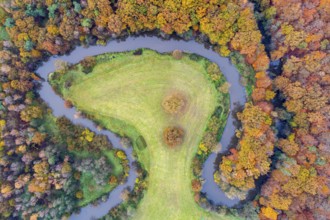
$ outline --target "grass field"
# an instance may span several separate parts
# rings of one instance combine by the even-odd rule
[[[91,115],[106,128],[121,134],[126,134],[134,140],[142,134],[148,146],[144,149],[134,146],[139,159],[149,173],[147,191],[139,206],[134,219],[148,220],[175,219],[181,220],[190,219],[230,219],[230,215],[225,217],[205,211],[195,203],[191,189],[192,171],[191,164],[208,121],[216,106],[220,104],[218,94],[212,83],[207,77],[204,60],[194,61],[185,56],[180,60],[176,60],[169,55],[162,55],[145,49],[142,56],[134,56],[130,53],[120,53],[113,55],[101,55],[97,57],[98,63],[93,72],[86,75],[79,70],[70,70],[63,78],[51,80],[56,90],[61,92],[65,98],[72,101],[77,108]],[[186,95],[188,102],[185,114],[181,117],[168,116],[162,109],[161,103],[165,95],[174,91],[180,92]],[[184,143],[175,149],[170,149],[162,142],[162,131],[169,125],[178,125],[185,129],[185,136]],[[65,81],[72,81],[72,86],[66,90],[63,86]]]

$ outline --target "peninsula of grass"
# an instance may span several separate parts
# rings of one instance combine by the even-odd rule
[[[228,109],[228,96],[226,102],[206,70],[210,63],[207,59],[197,58],[184,53],[182,59],[175,59],[171,54],[160,54],[153,51],[144,49],[142,55],[136,55],[132,52],[105,54],[96,56],[96,65],[89,74],[84,73],[81,64],[76,65],[65,73],[54,73],[49,77],[54,89],[66,99],[72,102],[77,108],[91,117],[95,121],[102,126],[121,135],[128,136],[132,141],[138,159],[148,172],[148,188],[135,213],[134,219],[199,219],[232,219],[232,216],[221,216],[216,213],[206,211],[195,202],[191,186],[194,176],[192,170],[192,162],[212,114],[221,106],[221,109]],[[162,104],[164,97],[174,92],[184,94],[185,98],[184,113],[180,115],[172,115],[164,111]],[[184,137],[182,143],[174,147],[167,146],[163,139],[163,130],[170,126],[179,127],[184,130]]]

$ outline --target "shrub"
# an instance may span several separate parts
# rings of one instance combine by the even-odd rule
[[[64,103],[65,108],[68,108],[69,109],[73,107],[73,105],[71,101],[67,100],[65,100]]]
[[[146,148],[147,146],[147,144],[145,140],[142,136],[140,136],[136,139],[136,143],[139,149],[142,150]]]
[[[207,68],[208,75],[209,75],[211,79],[215,82],[219,82],[220,79],[222,74],[220,69],[218,65],[215,63],[211,63]]]
[[[143,54],[143,50],[141,48],[136,50],[133,52],[133,55],[137,55],[135,56],[142,55]]]
[[[87,74],[91,72],[96,64],[96,59],[93,57],[87,57],[85,58],[81,61],[82,71]]]
[[[165,111],[166,112],[173,115],[176,115],[180,113],[183,113],[184,109],[185,109],[186,103],[185,97],[181,94],[177,93],[173,94],[172,94],[164,98],[163,103],[162,101],[162,106]]]
[[[172,52],[172,56],[176,59],[178,60],[182,59],[183,55],[182,51],[180,50],[175,50]]]
[[[32,41],[31,40],[27,40],[24,45],[24,49],[27,51],[31,51],[32,50],[34,45]]]
[[[164,129],[163,136],[164,141],[166,144],[167,145],[172,148],[182,144],[183,142],[184,135],[184,131],[182,128],[176,127],[168,127]]]
[[[120,150],[119,149],[116,153],[116,156],[121,159],[123,160],[127,158],[127,157],[124,151]]]
[[[196,179],[192,180],[192,184],[191,182],[193,192],[200,192],[202,188],[202,184],[201,183],[198,179]]]
[[[15,26],[15,22],[13,18],[6,18],[6,20],[4,24],[5,27],[9,27],[10,28]]]
[[[229,92],[230,87],[231,85],[227,82],[225,82],[225,83],[221,85],[218,89],[221,93],[223,93],[228,94]]]
[[[194,53],[190,53],[192,54],[189,54],[189,58],[193,61],[198,61],[202,58],[200,56]]]
[[[82,191],[78,191],[78,193],[77,191],[75,195],[77,199],[82,199],[83,197],[83,192]]]
[[[56,69],[56,72],[58,72],[62,74],[64,74],[67,70],[68,72],[69,67],[69,63],[63,60],[59,59],[57,59],[56,61],[55,59],[54,65]]]
[[[84,27],[90,28],[92,25],[92,20],[88,18],[86,18],[82,20],[81,25]]]

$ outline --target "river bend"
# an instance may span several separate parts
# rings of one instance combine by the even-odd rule
[[[217,64],[231,86],[229,90],[230,94],[230,113],[220,142],[222,146],[221,152],[226,151],[235,133],[234,118],[232,114],[235,105],[243,105],[246,100],[245,88],[240,84],[240,76],[238,71],[230,62],[228,58],[222,57],[217,53],[194,41],[170,40],[165,40],[155,37],[142,37],[129,37],[124,41],[118,41],[112,40],[105,46],[89,46],[88,48],[78,47],[69,54],[59,57],[53,56],[38,69],[37,73],[44,78],[47,79],[48,74],[55,71],[54,61],[60,59],[73,64],[77,63],[87,56],[93,56],[109,52],[121,52],[143,48],[148,48],[160,52],[170,52],[177,49],[190,53],[194,53],[204,57]],[[76,108],[68,109],[64,107],[64,100],[54,92],[47,80],[42,82],[42,86],[39,93],[41,97],[49,106],[53,111],[53,113],[56,117],[65,116],[75,124],[83,125],[98,134],[103,134],[107,136],[115,148],[123,150],[128,156],[130,167],[129,177],[125,183],[118,186],[110,192],[108,200],[96,206],[88,205],[82,208],[80,214],[74,214],[69,218],[72,220],[84,220],[103,217],[108,211],[122,202],[120,195],[123,190],[127,187],[133,188],[135,181],[137,175],[133,166],[132,148],[123,148],[120,143],[120,138],[110,131],[104,130],[99,131],[91,120],[84,118],[75,118],[74,116],[77,112]],[[214,181],[213,175],[214,171],[214,163],[217,153],[212,153],[203,166],[202,176],[205,180],[202,191],[210,201],[217,205],[225,205],[231,208],[241,200],[235,199],[229,199]]]

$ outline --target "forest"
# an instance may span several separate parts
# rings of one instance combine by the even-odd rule
[[[329,176],[330,142],[330,0],[300,0],[150,0],[0,0],[0,7],[0,205],[0,219],[59,219],[64,216],[69,216],[80,208],[105,196],[116,186],[125,181],[129,168],[127,159],[124,153],[115,149],[106,137],[95,134],[88,129],[73,124],[64,117],[56,118],[38,93],[42,79],[35,70],[50,57],[65,55],[77,46],[104,45],[111,39],[124,39],[128,36],[150,34],[166,39],[173,37],[185,40],[194,40],[210,47],[222,56],[229,57],[241,72],[241,83],[245,86],[248,100],[243,109],[236,115],[241,125],[236,131],[237,142],[228,152],[219,155],[214,176],[215,181],[231,198],[238,197],[244,201],[244,205],[226,211],[246,219],[316,219],[325,220],[330,218],[330,180]],[[219,140],[219,124],[224,122],[215,118],[213,123],[209,123],[200,145],[200,154],[196,156],[193,169],[197,179],[192,185],[193,191],[199,193],[201,180],[198,171]],[[135,208],[146,186],[142,180],[128,197],[133,199],[126,201]],[[123,205],[111,210],[106,218],[111,219],[128,212]],[[91,60],[85,60],[85,72],[91,72]],[[139,175],[147,180],[146,172],[140,166]],[[204,199],[202,193],[195,199],[202,204]],[[257,189],[252,198],[249,192]],[[72,103],[67,102],[67,108],[72,107]],[[97,190],[90,187],[97,184]]]

